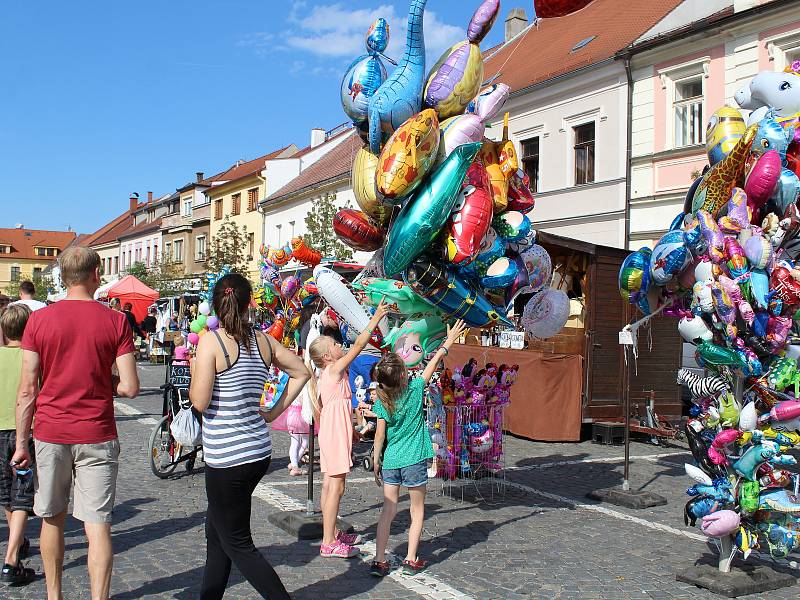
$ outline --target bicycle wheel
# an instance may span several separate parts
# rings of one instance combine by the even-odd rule
[[[155,425],[150,437],[150,455],[149,459],[152,472],[158,477],[163,479],[168,477],[176,469],[178,456],[176,456],[176,451],[179,452],[179,447],[172,436],[167,423],[169,417],[165,416]]]

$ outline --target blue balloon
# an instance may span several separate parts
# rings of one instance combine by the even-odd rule
[[[787,168],[783,168],[774,192],[769,201],[776,206],[779,214],[783,214],[788,206],[796,202],[800,193],[800,180],[794,172]]]
[[[650,265],[652,280],[658,285],[665,285],[686,267],[691,260],[691,256],[685,242],[683,231],[668,231],[659,241],[654,248]]]
[[[769,290],[769,278],[765,270],[761,269],[753,269],[750,273],[750,288],[757,306],[761,308],[767,308],[769,300],[768,298]]]

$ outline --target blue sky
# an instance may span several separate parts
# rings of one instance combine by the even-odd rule
[[[126,209],[131,191],[163,195],[194,178],[194,172],[216,173],[241,158],[251,159],[292,142],[307,145],[312,127],[331,128],[346,120],[338,99],[339,79],[351,60],[363,52],[363,35],[375,16],[388,18],[393,36],[386,54],[396,59],[402,52],[408,1],[353,0],[344,2],[273,0],[215,1],[66,2],[49,0],[35,3],[5,3],[0,16],[0,176],[0,228],[22,223],[29,228],[93,231]],[[429,62],[465,35],[466,26],[479,0],[428,0],[425,27]],[[483,48],[501,41],[504,15],[510,7],[506,6]]]

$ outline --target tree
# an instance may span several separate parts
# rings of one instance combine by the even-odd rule
[[[334,218],[339,209],[335,204],[336,193],[323,195],[319,201],[313,203],[313,208],[306,214],[305,221],[308,232],[304,237],[305,243],[322,253],[323,257],[344,261],[351,260],[353,256],[352,249],[341,242],[334,233],[333,226]],[[350,208],[348,204],[341,208]]]
[[[152,289],[159,292],[161,297],[166,297],[178,295],[186,291],[186,278],[181,265],[162,255],[161,261],[148,267],[142,262],[135,262],[126,270],[126,274],[132,275]]]
[[[5,294],[11,298],[19,298],[20,284],[24,281],[31,281],[35,287],[35,292],[34,299],[41,301],[45,301],[49,293],[55,292],[55,285],[52,277],[48,274],[44,274],[37,272],[32,275],[26,274],[21,274],[19,279],[8,284],[5,289]]]
[[[241,229],[226,216],[216,235],[212,236],[205,267],[209,272],[217,273],[225,266],[229,267],[232,272],[240,273],[246,277],[248,273],[248,263],[246,256],[249,240],[246,225],[242,225]]]

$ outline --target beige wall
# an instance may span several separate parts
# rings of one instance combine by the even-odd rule
[[[259,191],[258,200],[263,199],[265,194],[264,181],[255,175],[207,190],[206,195],[211,199],[210,208],[210,239],[215,236],[227,215],[239,227],[246,226],[248,235],[253,234],[253,254],[248,266],[248,273],[251,279],[255,281],[259,276],[258,262],[259,258],[259,249],[262,242],[262,214],[257,210],[258,204],[256,202],[256,210],[248,211],[248,204],[247,191],[257,187]],[[237,192],[241,194],[241,209],[239,215],[232,215],[233,197]],[[222,219],[215,219],[215,206],[218,199],[222,199]]]
[[[19,266],[21,275],[20,280],[31,279],[34,268],[40,268],[43,270],[51,264],[54,259],[51,257],[46,260],[0,258],[0,293],[5,293],[5,289],[11,282],[11,271],[13,266]]]

